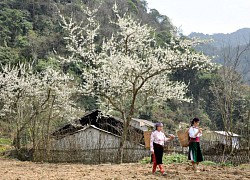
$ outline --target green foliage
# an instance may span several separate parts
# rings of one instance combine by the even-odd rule
[[[30,14],[26,11],[19,10],[15,9],[5,8],[4,9],[0,11],[0,26],[2,29],[0,37],[0,44],[3,45],[14,47],[22,47],[24,39],[22,37],[27,35],[30,29],[31,31],[32,27],[32,24],[28,21],[29,15]]]
[[[6,151],[10,149],[11,148],[12,140],[8,138],[0,138],[0,156]]]
[[[210,161],[204,161],[200,163],[207,166],[218,166],[229,167],[233,167],[233,164],[229,162],[221,163],[217,163]]]
[[[217,163],[210,161],[203,161],[201,164],[209,166],[213,166],[218,165]]]
[[[131,12],[138,13],[137,2],[137,0],[127,0],[129,7],[129,9]]]
[[[59,8],[61,12],[66,18],[72,16],[79,21],[84,21],[86,17],[83,12],[83,7],[88,6],[95,8],[100,6],[96,16],[98,21],[100,21],[100,31],[101,36],[110,37],[116,30],[116,28],[108,23],[109,18],[115,18],[110,10],[114,4],[105,1],[95,0],[96,1],[91,0],[59,1],[47,1],[45,2],[41,0],[35,1],[25,1],[14,0],[10,1],[6,1],[0,2],[0,10],[1,8],[0,17],[0,46],[8,48],[12,48],[14,58],[7,53],[4,58],[0,50],[0,61],[3,65],[7,62],[12,62],[17,63],[16,56],[18,56],[18,60],[35,61],[39,59],[46,61],[53,54],[54,50],[60,55],[64,55],[66,54],[64,37],[62,29],[59,24],[60,17],[58,17],[57,8]],[[127,11],[137,19],[142,19],[142,24],[149,24],[157,29],[157,26],[161,23],[151,20],[154,19],[153,15],[147,12],[147,5],[146,1],[132,0],[118,0],[116,1],[121,10],[122,13],[128,13]],[[169,31],[173,27],[169,21],[169,25],[159,29],[161,35],[164,39],[157,38],[164,43],[169,35]],[[73,71],[78,71],[77,68],[73,67]]]
[[[166,155],[164,153],[163,158],[163,164],[181,163],[185,163],[188,162],[187,156],[185,155],[180,154],[176,154]],[[143,158],[140,162],[140,163],[145,164],[150,163],[151,161],[151,157],[147,157]]]
[[[147,164],[151,162],[151,157],[145,157],[140,161],[138,162],[142,164]]]
[[[233,167],[233,164],[229,162],[221,163],[217,163],[210,161],[205,161],[201,162],[201,164],[209,166],[222,166],[229,167]]]
[[[7,150],[7,147],[2,145],[0,145],[0,157],[1,157],[3,153]]]
[[[163,157],[163,161],[165,164],[178,163],[184,163],[188,161],[187,157],[186,155],[178,154],[171,154],[173,155],[168,155]]]
[[[233,167],[234,165],[233,164],[229,162],[224,162],[226,163],[221,163],[218,165],[225,167]]]
[[[14,48],[8,47],[0,46],[0,61],[1,65],[5,65],[9,63],[14,64],[15,64],[20,60],[19,57],[19,50]]]
[[[50,59],[39,59],[37,65],[37,71],[42,71],[46,69],[48,67],[50,67],[54,69],[58,69],[60,68],[59,64],[56,59],[52,58],[48,58]]]
[[[5,138],[0,138],[0,145],[11,145],[12,141],[11,139]]]

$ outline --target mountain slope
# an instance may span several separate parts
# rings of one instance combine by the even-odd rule
[[[241,55],[239,59],[239,64],[237,68],[238,74],[239,72],[242,76],[243,81],[250,83],[250,46],[250,33],[250,28],[242,28],[244,29],[240,29],[235,32],[227,34],[220,33],[211,35],[201,33],[197,33],[193,32],[187,37],[192,38],[208,39],[212,40],[212,41],[206,44],[202,44],[197,46],[195,50],[200,51],[207,55],[212,56],[214,57],[214,61],[221,64],[224,64],[227,59],[229,59],[233,60],[237,59],[237,50],[242,51],[246,48],[248,48]]]
[[[227,46],[230,42],[230,45],[236,46],[239,45],[244,45],[250,41],[250,28],[242,28],[244,29],[240,29],[235,32],[226,34],[220,33],[215,34],[211,35],[201,33],[197,33],[195,32],[191,33],[188,37],[192,38],[196,37],[202,39],[213,39],[214,41],[215,42],[209,43],[217,48],[220,48],[224,46]]]
[[[59,0],[35,0],[21,0],[0,1],[0,63],[4,65],[8,63],[16,64],[19,61],[33,61],[38,64],[42,62],[42,66],[47,63],[48,60],[55,51],[59,54],[65,54],[65,43],[63,30],[59,24],[60,19],[58,15],[58,9],[67,18],[72,17],[78,21],[86,21],[86,17],[83,12],[83,7],[98,8],[96,18],[100,24],[100,36],[109,37],[116,31],[116,27],[112,26],[108,21],[115,18],[113,13],[111,10],[115,3],[116,3],[121,14],[128,14],[132,16],[140,22],[144,24],[148,24],[156,29],[156,34],[160,43],[164,43],[169,40],[171,36],[175,33],[176,28],[172,24],[168,17],[160,14],[157,10],[153,9],[148,11],[146,0]]]

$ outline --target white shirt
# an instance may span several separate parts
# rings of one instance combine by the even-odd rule
[[[202,133],[198,133],[195,137],[195,134],[200,130],[198,128],[194,127],[190,127],[189,132],[188,130],[189,134],[189,137],[194,138],[203,136],[202,135]]]
[[[167,138],[163,132],[155,130],[155,132],[154,130],[151,134],[150,143],[150,151],[154,151],[153,144],[154,143],[159,144],[163,146],[165,142],[169,141],[170,139],[171,138]]]

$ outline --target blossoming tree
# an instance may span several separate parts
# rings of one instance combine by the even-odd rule
[[[72,81],[73,79],[69,75],[63,74],[48,67],[46,70],[39,73],[34,71],[31,65],[24,64],[20,64],[16,66],[7,65],[3,67],[0,73],[0,98],[2,106],[0,110],[1,117],[13,125],[14,141],[14,145],[16,149],[20,149],[22,144],[21,141],[24,135],[30,142],[31,140],[34,149],[36,148],[39,142],[43,141],[45,145],[49,145],[49,136],[51,129],[51,125],[55,119],[63,119],[72,120],[78,117],[80,110],[76,107],[75,103],[71,98],[78,90],[77,85]]]
[[[185,96],[188,87],[182,82],[176,82],[170,81],[169,77],[173,71],[179,68],[192,67],[201,70],[209,70],[214,66],[206,56],[189,49],[198,42],[189,40],[173,39],[171,43],[163,47],[157,45],[153,29],[146,25],[141,24],[129,16],[120,16],[115,5],[113,9],[117,20],[111,23],[117,27],[118,31],[113,34],[111,38],[103,38],[100,47],[95,44],[95,38],[100,38],[98,33],[99,25],[94,19],[96,10],[92,11],[87,8],[86,11],[88,23],[84,25],[76,23],[71,19],[68,21],[62,17],[62,26],[68,33],[67,39],[68,43],[67,47],[72,56],[66,58],[62,58],[63,62],[80,62],[84,64],[83,75],[85,82],[84,86],[85,92],[99,97],[100,107],[107,112],[114,111],[119,112],[124,124],[119,150],[119,162],[122,162],[123,150],[126,146],[127,135],[130,122],[136,111],[148,101],[164,102],[168,99],[176,99],[182,101],[191,101],[191,99]]]

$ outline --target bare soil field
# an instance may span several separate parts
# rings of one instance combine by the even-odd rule
[[[124,164],[118,165],[112,164],[94,165],[72,164],[55,164],[45,163],[23,162],[15,160],[0,158],[0,179],[3,180],[61,180],[100,180],[126,180],[135,179],[139,180],[156,179],[176,179],[183,180],[187,179],[208,180],[229,180],[233,179],[244,180],[250,180],[250,168],[249,164],[239,167],[206,166],[202,165],[198,168],[202,171],[199,173],[194,173],[191,169],[191,165],[187,163],[183,164],[177,164],[163,165],[168,173],[166,177],[163,177],[159,172],[154,175],[151,174],[151,164]]]

